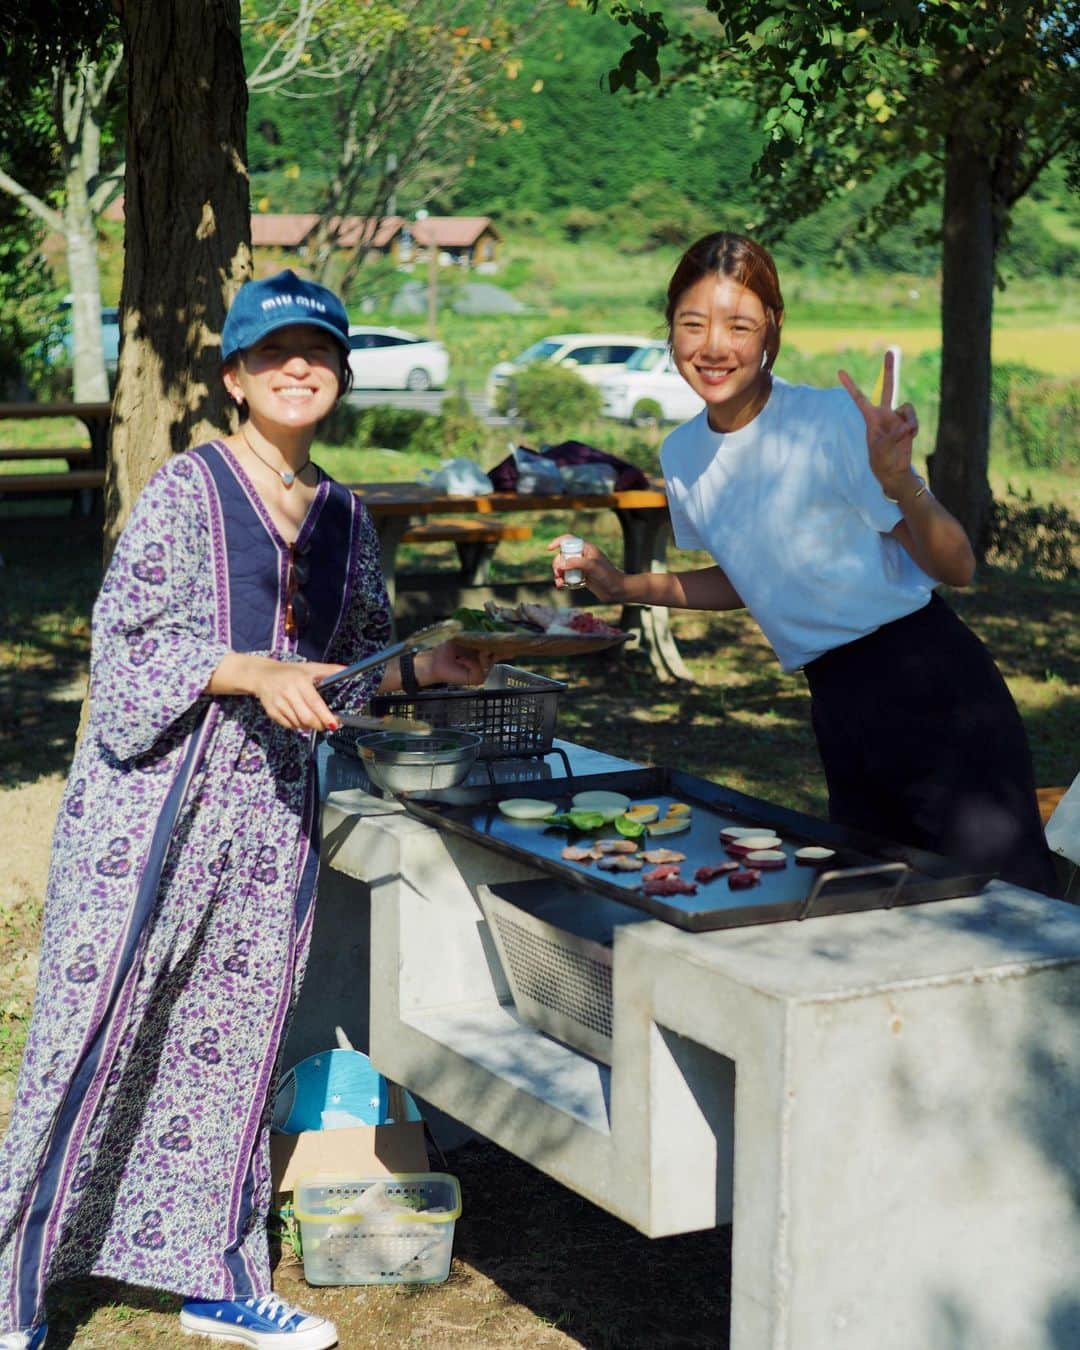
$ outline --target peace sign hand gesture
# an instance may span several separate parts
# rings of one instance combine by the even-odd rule
[[[844,370],[838,372],[839,380],[862,414],[865,424],[870,467],[887,497],[894,499],[898,497],[902,489],[913,478],[911,468],[913,441],[918,429],[918,419],[913,407],[909,402],[894,410],[891,405],[895,388],[893,351],[887,351],[884,360],[881,397],[876,405],[868,399]]]

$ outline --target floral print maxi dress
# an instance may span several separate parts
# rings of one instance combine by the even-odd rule
[[[253,697],[210,698],[201,692],[227,650],[348,663],[387,644],[391,625],[375,535],[366,511],[347,490],[323,477],[294,547],[308,559],[310,621],[297,641],[284,633],[291,553],[228,447],[216,442],[173,458],[143,490],[118,546],[94,610],[89,721],[74,760],[55,831],[34,1010],[9,1130],[0,1149],[0,1331],[30,1325],[40,1313],[48,1283],[91,1273],[208,1300],[260,1294],[271,1288],[267,1246],[269,1096],[280,1046],[306,961],[317,868],[317,791],[309,737],[274,725]],[[371,693],[378,673],[334,688],[333,707],[356,711]]]

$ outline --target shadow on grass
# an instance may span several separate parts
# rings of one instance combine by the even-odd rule
[[[95,1278],[61,1283],[49,1291],[46,1304],[46,1314],[49,1327],[48,1350],[63,1350],[85,1344],[85,1327],[102,1307],[112,1309],[113,1329],[118,1336],[126,1330],[130,1335],[142,1329],[138,1315],[142,1313],[179,1313],[181,1299],[171,1294],[106,1279]],[[99,1323],[95,1321],[95,1332],[99,1335],[111,1333],[98,1329]]]
[[[784,675],[747,616],[706,619],[687,636],[678,635],[680,650],[699,681],[693,685],[658,683],[645,659],[636,653],[620,657],[602,669],[583,661],[549,673],[565,679],[571,687],[559,704],[558,734],[637,762],[671,766],[755,796],[819,816],[825,813],[824,779],[810,725],[809,698],[801,676]]]
[[[728,1345],[731,1227],[652,1240],[493,1144],[475,1140],[453,1151],[448,1160],[468,1200],[455,1235],[455,1253],[495,1282],[512,1299],[525,1304],[538,1319],[558,1328],[588,1350],[693,1347],[721,1350]]]
[[[3,600],[0,610],[0,725],[5,730],[0,742],[0,788],[16,786],[68,768],[78,725],[89,652],[90,612],[101,578],[101,526],[94,520],[53,516],[37,518],[4,516],[1,523],[3,565],[0,572]]]

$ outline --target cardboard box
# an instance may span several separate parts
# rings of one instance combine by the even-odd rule
[[[337,1174],[354,1178],[375,1177],[389,1174],[427,1172],[429,1165],[422,1121],[408,1121],[400,1123],[303,1132],[296,1134],[272,1134],[270,1143],[272,1184],[275,1192],[292,1192],[298,1179]]]

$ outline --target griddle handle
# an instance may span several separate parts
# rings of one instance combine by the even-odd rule
[[[799,922],[810,916],[813,907],[821,893],[831,882],[842,879],[853,879],[875,875],[897,874],[895,884],[889,892],[883,908],[888,909],[892,908],[911,869],[907,863],[900,861],[875,865],[845,869],[833,869],[821,872],[818,876],[797,917]]]

